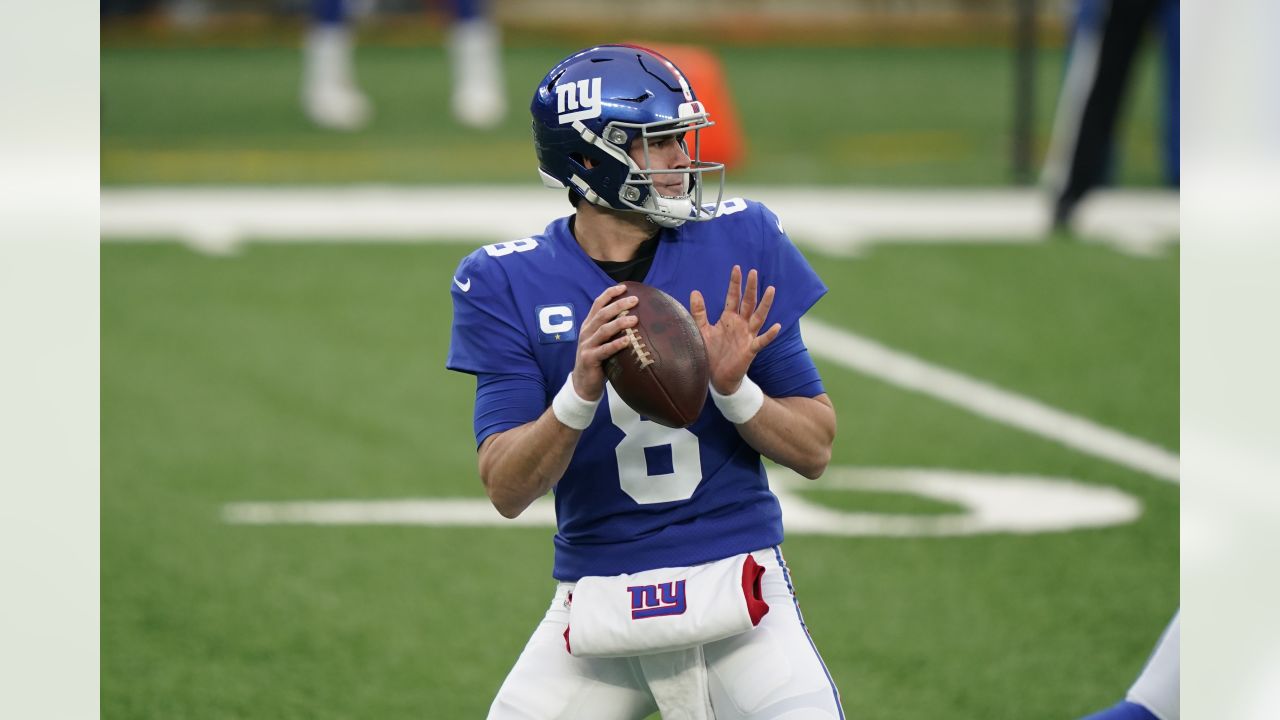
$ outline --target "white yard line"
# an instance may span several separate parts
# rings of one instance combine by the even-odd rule
[[[1115,526],[1135,521],[1142,513],[1141,503],[1135,497],[1115,488],[1083,483],[1065,478],[979,473],[939,469],[833,467],[818,481],[810,481],[779,467],[770,468],[770,485],[783,507],[787,536],[805,534],[869,537],[941,537],[1004,533],[1029,534]],[[430,526],[555,527],[554,501],[549,496],[538,499],[515,520],[504,519],[487,500],[479,498],[423,498],[376,500],[337,500],[229,503],[222,508],[225,523],[255,525],[299,524],[310,525],[421,525]],[[940,514],[850,512],[834,509],[805,499],[797,491],[816,489],[832,491],[906,493],[957,505],[957,511]]]
[[[550,220],[567,213],[563,195],[529,189],[497,187],[449,188],[354,186],[335,188],[175,188],[103,190],[101,201],[101,226],[104,239],[119,238],[168,241],[178,239],[213,252],[227,251],[246,239],[276,242],[417,242],[449,240],[476,245],[494,241],[524,237],[541,231]]]
[[[329,242],[387,241],[402,242],[452,240],[476,244],[523,237],[541,231],[550,220],[570,212],[563,194],[535,187],[407,187],[355,186],[306,188],[292,187],[105,189],[101,196],[101,230],[105,239],[182,240],[209,252],[228,252],[243,240]],[[1049,222],[1049,206],[1041,192],[1025,189],[923,190],[771,187],[737,187],[735,194],[765,202],[777,213],[796,241],[837,255],[856,253],[871,244],[888,242],[1043,243]],[[1091,194],[1079,209],[1078,230],[1125,252],[1141,255],[1158,254],[1178,235],[1178,194],[1160,191],[1116,191]]]
[[[239,524],[412,525],[487,526],[494,525],[537,526],[555,526],[555,508],[550,498],[538,500],[515,519],[503,518],[488,500],[461,498],[407,498],[379,500],[340,500],[230,503],[224,507],[223,516],[227,522]]]
[[[813,318],[806,318],[801,322],[804,339],[811,352],[839,365],[939,399],[989,419],[1044,437],[1085,453],[1175,483],[1179,481],[1179,457],[1164,448],[954,371],[938,366]]]

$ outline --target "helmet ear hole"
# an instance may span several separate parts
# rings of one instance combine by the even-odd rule
[[[570,155],[570,159],[582,168],[589,171],[594,169],[601,164],[601,160],[591,154],[575,153]]]

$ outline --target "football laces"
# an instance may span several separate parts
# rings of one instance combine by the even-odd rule
[[[633,328],[626,328],[624,331],[640,369],[643,370],[654,363],[651,353],[647,349],[641,335]],[[629,311],[623,311],[620,316],[629,314]]]

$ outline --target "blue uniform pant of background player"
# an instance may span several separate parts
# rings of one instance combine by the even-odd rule
[[[347,18],[346,0],[312,0],[311,7],[311,13],[313,21],[323,24],[340,24],[345,22]],[[487,8],[485,3],[480,0],[448,0],[440,4],[456,19],[464,21],[483,17]]]
[[[346,0],[312,0],[311,7],[312,21],[322,24],[343,24],[346,20]]]
[[[454,16],[458,20],[463,21],[480,18],[486,16],[487,4],[481,0],[450,0],[444,4],[450,7]]]
[[[1164,90],[1163,95],[1164,135],[1162,139],[1165,179],[1168,184],[1174,186],[1180,185],[1180,2],[1176,0],[1164,0],[1159,10],[1159,23],[1163,46],[1163,68]]]

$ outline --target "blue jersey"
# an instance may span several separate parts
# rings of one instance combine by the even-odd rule
[[[708,399],[700,418],[687,429],[670,429],[637,415],[608,386],[592,423],[583,433],[567,469],[554,489],[557,524],[554,578],[570,582],[586,575],[609,575],[708,562],[782,542],[781,506],[770,491],[760,457]],[[534,403],[521,403],[514,390],[506,401],[477,400],[477,443],[490,434],[535,420],[548,406],[574,367],[578,329],[596,297],[615,282],[580,248],[564,217],[533,237],[483,247],[462,260],[455,275],[453,328],[447,368],[480,376],[501,386],[533,388]],[[723,203],[717,218],[663,231],[645,283],[663,290],[687,306],[691,290],[702,291],[711,322],[722,313],[732,265],[759,270],[761,289],[774,284],[777,293],[765,326],[781,322],[783,334],[756,357],[747,374],[771,397],[822,394],[822,384],[798,333],[797,320],[827,289],[783,230],[776,216],[761,204],[734,198]]]

